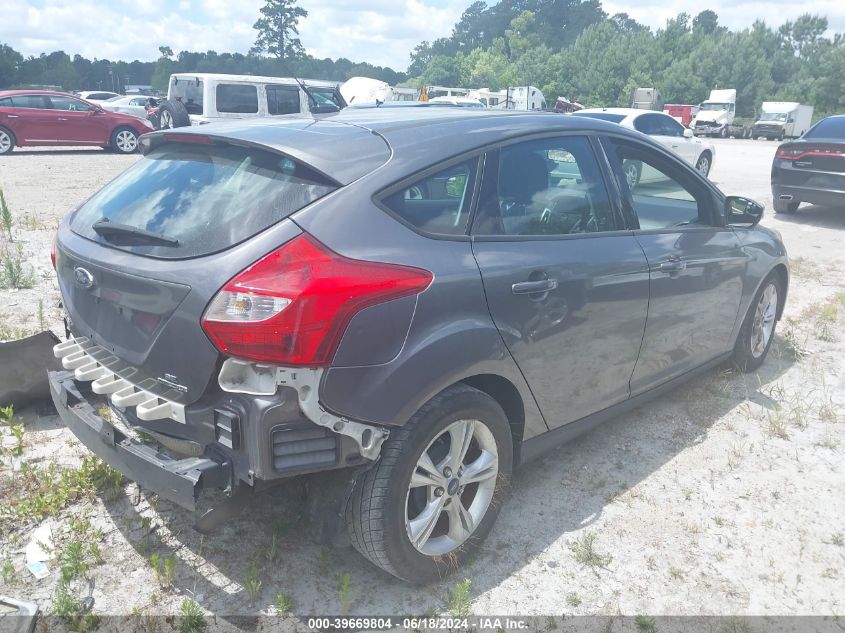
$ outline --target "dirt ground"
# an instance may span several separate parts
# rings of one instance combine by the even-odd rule
[[[845,210],[805,206],[796,216],[776,217],[769,210],[762,223],[781,232],[790,254],[793,276],[784,317],[769,359],[759,371],[745,376],[720,369],[605,425],[520,471],[484,550],[471,563],[443,582],[420,588],[408,586],[378,571],[351,549],[328,549],[311,544],[295,483],[264,498],[218,534],[203,537],[191,529],[193,517],[172,504],[143,493],[135,505],[134,485],[124,485],[112,502],[88,493],[45,520],[53,543],[48,577],[37,581],[25,567],[25,548],[38,524],[24,521],[0,529],[0,593],[33,599],[45,610],[52,608],[64,550],[82,529],[102,558],[69,584],[74,593],[86,594],[91,577],[95,614],[173,614],[188,596],[212,615],[273,613],[276,595],[285,593],[297,614],[430,614],[460,611],[454,592],[459,582],[469,579],[469,612],[523,615],[597,614],[738,615],[834,614],[845,612],[845,461],[842,456],[845,439]],[[33,272],[33,289],[0,292],[0,335],[39,329],[39,300],[45,324],[61,333],[58,295],[49,260],[50,243],[59,218],[137,159],[95,150],[31,150],[0,157],[0,184],[16,219],[13,245],[0,238],[0,247],[18,249]],[[744,194],[771,206],[769,171],[776,144],[764,141],[718,140],[712,178],[727,194]],[[77,469],[86,452],[54,416],[32,409],[17,412],[24,423],[23,456],[2,459],[3,486],[20,472],[22,462],[43,469],[51,462]],[[164,559],[172,560],[169,574],[162,572]],[[14,440],[4,428],[4,446]]]

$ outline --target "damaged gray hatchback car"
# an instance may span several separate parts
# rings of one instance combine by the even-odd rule
[[[757,225],[764,209],[747,198],[726,197],[682,160],[641,134],[601,121],[557,115],[416,108],[349,110],[323,119],[257,120],[154,133],[141,138],[144,157],[65,218],[58,231],[54,254],[69,338],[54,348],[65,370],[49,374],[52,396],[64,422],[87,447],[144,487],[191,510],[201,490],[220,489],[236,500],[293,476],[323,474],[310,488],[328,521],[346,525],[354,546],[373,563],[406,581],[428,581],[452,570],[491,530],[515,466],[709,368],[731,360],[744,371],[759,367],[769,350],[789,285],[786,253],[778,235]],[[638,164],[639,182],[629,184],[622,164]],[[222,509],[202,522],[205,528],[228,515]],[[114,413],[107,421],[97,413],[106,400]]]

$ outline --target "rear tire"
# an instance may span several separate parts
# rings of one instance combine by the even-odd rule
[[[439,579],[456,570],[487,536],[497,517],[501,501],[507,490],[512,468],[513,443],[510,426],[503,410],[488,394],[459,383],[445,390],[426,403],[403,427],[392,430],[382,447],[379,461],[358,476],[346,510],[347,526],[353,546],[373,563],[394,576],[412,583],[425,583]]]
[[[13,133],[7,128],[0,126],[0,155],[10,154],[16,145],[16,139]]]
[[[771,347],[780,310],[780,304],[783,298],[783,281],[778,273],[772,272],[763,282],[754,297],[749,307],[738,336],[733,353],[733,364],[740,371],[744,373],[754,371],[762,365]]]
[[[112,132],[110,147],[116,152],[122,154],[130,154],[135,153],[138,149],[138,141],[139,135],[134,129],[127,127],[118,127]]]
[[[789,201],[781,200],[774,196],[773,201],[773,208],[776,214],[795,214],[799,207],[801,201]]]
[[[158,129],[168,129],[180,127],[186,127],[191,125],[190,116],[185,106],[181,101],[171,100],[163,100],[158,107],[158,116],[159,120]]]

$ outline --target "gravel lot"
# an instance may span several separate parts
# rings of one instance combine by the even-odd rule
[[[300,519],[299,487],[293,484],[259,500],[221,532],[203,538],[191,529],[192,517],[169,503],[143,493],[137,506],[131,484],[110,501],[88,494],[47,519],[55,548],[48,578],[37,580],[25,569],[24,549],[37,524],[0,524],[0,562],[5,561],[0,593],[34,599],[47,610],[53,602],[60,553],[75,536],[69,522],[87,517],[102,558],[86,574],[94,579],[94,612],[102,614],[176,614],[186,595],[215,615],[273,613],[273,598],[282,591],[293,599],[296,614],[448,613],[450,593],[461,579],[470,579],[471,612],[531,615],[589,614],[744,615],[835,614],[845,611],[845,493],[845,464],[841,455],[845,438],[845,249],[845,209],[804,207],[797,215],[777,218],[769,211],[762,222],[782,233],[794,266],[788,303],[771,355],[759,372],[745,376],[717,370],[594,431],[520,471],[485,550],[472,563],[441,584],[412,588],[374,569],[351,549],[331,550],[310,544],[307,525]],[[46,324],[60,332],[58,296],[49,261],[49,244],[60,217],[137,159],[88,149],[17,151],[0,159],[0,183],[16,219],[15,240],[34,275],[33,290],[0,290],[0,333],[37,329],[40,299]],[[727,194],[745,194],[770,206],[769,172],[776,142],[717,139],[713,179]],[[18,412],[25,423],[24,454],[0,465],[0,489],[19,475],[22,461],[43,469],[50,461],[77,468],[85,451],[53,416],[30,410]],[[175,561],[170,578],[154,572],[149,561],[154,554]],[[593,539],[593,566],[577,562],[587,540]],[[78,595],[87,592],[88,583],[80,577],[69,585]]]

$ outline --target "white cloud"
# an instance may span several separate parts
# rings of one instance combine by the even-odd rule
[[[771,27],[776,27],[805,13],[827,16],[831,32],[845,32],[845,2],[841,0],[814,0],[808,3],[795,2],[791,0],[740,0],[736,1],[718,0],[703,4],[698,0],[677,0],[669,4],[661,0],[641,0],[634,3],[629,2],[607,1],[603,2],[604,10],[610,15],[620,12],[625,12],[638,21],[653,28],[663,28],[667,20],[675,17],[683,11],[694,17],[704,9],[711,9],[718,14],[720,24],[733,29],[749,28],[757,18],[764,21]]]
[[[60,0],[44,0],[38,4],[24,0],[0,0],[0,15],[16,17],[0,20],[0,39],[28,56],[58,50],[93,58],[154,60],[158,57],[158,46],[167,44],[175,50],[247,52],[257,35],[252,28],[263,0],[181,0],[175,4],[140,2],[133,0],[77,0],[71,3]],[[310,15],[300,22],[300,37],[308,52],[318,57],[345,57],[353,61],[365,61],[402,70],[409,64],[409,52],[421,41],[448,35],[467,4],[465,0],[301,0],[300,4]]]

